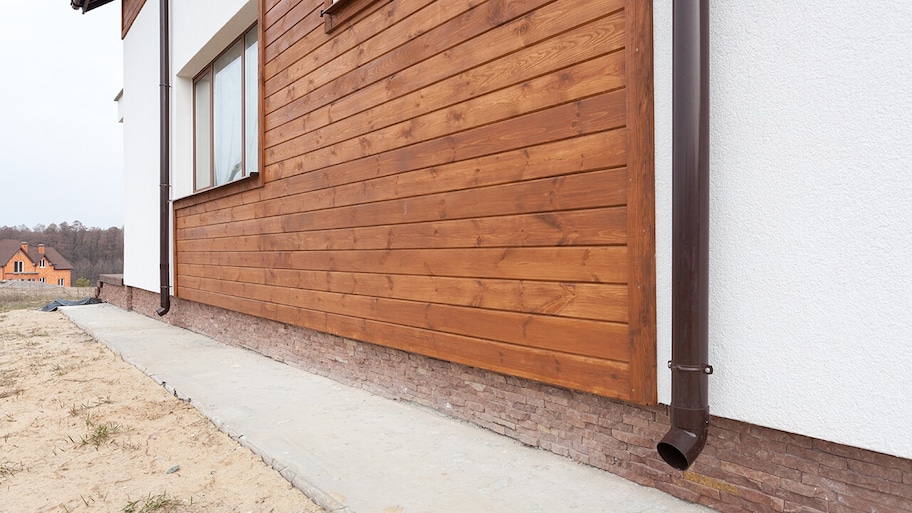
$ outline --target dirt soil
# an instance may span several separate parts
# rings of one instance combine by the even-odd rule
[[[175,398],[161,387],[68,321],[62,314],[23,310],[0,313],[0,512],[142,512],[163,511],[186,512],[323,512],[315,504],[247,449],[223,433],[191,406]]]

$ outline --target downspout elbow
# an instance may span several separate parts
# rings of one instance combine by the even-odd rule
[[[170,287],[163,286],[160,293],[161,295],[161,305],[156,311],[157,316],[163,316],[167,314],[170,310]]]
[[[709,417],[709,412],[707,408],[698,410],[677,411],[679,416],[691,417],[695,419],[700,418],[705,419],[692,422],[681,422],[673,423],[672,427],[657,445],[657,451],[661,458],[670,466],[681,471],[688,469],[694,462],[700,454],[705,446],[708,435]],[[685,424],[693,424],[686,427]]]

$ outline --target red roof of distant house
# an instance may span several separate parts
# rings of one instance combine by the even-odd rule
[[[44,255],[40,254],[37,246],[29,245],[26,253],[29,259],[35,264],[39,262],[41,258],[45,258],[56,270],[72,270],[73,266],[56,250],[53,248],[45,246],[45,250]],[[0,265],[6,265],[21,248],[21,242],[13,239],[4,239],[0,241]]]

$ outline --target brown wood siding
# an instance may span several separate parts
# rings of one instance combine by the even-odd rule
[[[121,8],[122,12],[122,38],[125,37],[146,1],[144,0],[122,0],[122,4]]]
[[[178,201],[175,206],[177,295],[182,298],[439,358],[640,403],[655,403],[655,315],[651,3],[645,0],[408,0],[376,1],[327,33],[319,14],[325,0],[266,0],[261,3],[263,153],[262,186],[242,186]]]

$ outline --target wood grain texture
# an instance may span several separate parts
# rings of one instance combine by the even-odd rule
[[[627,197],[623,193],[627,178],[625,169],[621,168],[479,188],[469,189],[409,198],[326,208],[282,215],[266,216],[253,205],[230,210],[227,216],[220,212],[201,214],[191,219],[182,219],[178,229],[184,239],[210,239],[216,236],[253,235],[374,226],[388,226],[448,220],[485,218],[513,214],[556,212],[570,208],[592,208],[624,205]],[[475,229],[479,237],[484,234],[479,224]],[[548,221],[554,217],[541,216],[538,221]],[[399,246],[399,242],[390,242],[387,247]],[[194,228],[183,228],[188,223]],[[575,236],[568,232],[567,239]],[[248,218],[247,213],[255,214]]]
[[[198,226],[209,224],[203,218],[190,218],[200,214],[230,210],[231,219],[241,219],[253,206],[259,216],[281,215],[334,206],[354,205],[368,202],[367,197],[377,201],[497,185],[624,166],[626,159],[626,134],[624,128],[589,134],[466,160],[399,172],[391,165],[386,167],[383,160],[374,159],[378,166],[383,166],[383,170],[366,168],[363,175],[350,172],[351,166],[336,166],[331,172],[293,176],[287,179],[270,182],[262,190],[248,193],[208,197],[205,202],[182,202],[182,207],[177,214],[178,220]],[[487,172],[491,169],[497,169],[496,173]]]
[[[324,20],[324,32],[329,33],[335,30],[340,30],[345,27],[356,23],[361,20],[375,10],[381,8],[392,0],[324,0],[324,8],[321,12],[321,16]]]
[[[464,364],[641,403],[655,402],[654,226],[652,143],[651,4],[644,0],[453,0],[397,0],[379,3],[327,34],[317,13],[326,0],[262,0],[262,186],[230,189],[175,204],[177,295],[182,298]]]
[[[584,30],[578,30],[559,38],[549,39],[440,81],[431,88],[413,91],[388,101],[384,91],[375,87],[361,93],[362,104],[336,102],[315,109],[291,122],[280,125],[269,131],[267,145],[271,147],[300,136],[313,134],[316,138],[326,131],[320,129],[330,124],[345,121],[346,125],[360,126],[367,130],[384,128],[407,119],[416,112],[430,113],[482,95],[493,93],[502,88],[522,84],[537,77],[572,80],[574,75],[554,72],[563,70],[567,59],[574,52],[574,58],[585,61],[567,70],[577,75],[583,74],[587,76],[600,75],[621,77],[621,87],[625,76],[622,67],[626,61],[623,56],[611,56],[610,52],[623,50],[620,46],[589,45],[591,32]],[[603,56],[597,63],[584,62],[597,56]],[[604,68],[592,70],[593,65]]]
[[[627,7],[628,87],[628,164],[629,174],[628,201],[629,267],[632,279],[628,282],[630,307],[629,339],[631,360],[631,398],[639,403],[652,404],[657,403],[656,373],[655,205],[654,124],[652,0],[630,0]]]
[[[183,298],[290,324],[310,326],[314,329],[339,336],[361,340],[381,339],[389,347],[513,375],[539,380],[546,375],[550,382],[557,385],[588,390],[600,394],[627,400],[630,396],[626,393],[628,365],[619,362],[537,349],[404,326],[304,309],[221,294],[202,294],[192,288],[182,291]]]
[[[418,301],[427,301],[429,297],[441,304],[550,315],[626,323],[628,310],[627,285],[597,284],[573,282],[554,282],[443,277],[420,275],[387,275],[328,271],[316,271],[180,264],[177,269],[189,288],[199,288],[196,284],[199,280],[208,279],[238,283],[271,285],[297,289]]]
[[[122,20],[121,37],[125,38],[132,25],[145,3],[145,0],[122,0],[121,4]]]
[[[392,173],[414,168],[439,165],[508,151],[624,126],[626,111],[625,88],[553,107],[429,140],[416,142],[408,141],[411,134],[402,132],[403,141],[395,136],[381,139],[373,134],[274,163],[267,161],[266,172],[268,180],[277,180],[298,174],[319,171],[311,176],[317,178],[334,176],[338,172],[354,172],[365,179],[374,177],[379,172]]]
[[[264,27],[264,37],[260,40],[263,46],[268,46],[280,37],[284,36],[289,30],[298,25],[300,21],[307,19],[314,10],[313,4],[304,0],[298,0],[295,2],[283,2],[281,6],[282,11],[276,10],[270,13],[270,19],[275,21]],[[296,37],[293,35],[289,35],[285,38],[291,38]]]
[[[305,250],[290,252],[196,252],[179,254],[180,262],[224,266],[375,273],[383,275],[398,274],[411,274],[456,277],[602,283],[628,283],[627,247],[575,247],[519,248],[474,248],[470,250],[458,249],[315,251]]]
[[[605,91],[615,90],[624,86],[623,54],[615,53],[604,58],[590,61],[549,74],[508,86],[487,94],[473,93],[462,101],[425,114],[417,115],[411,109],[411,117],[406,120],[403,112],[408,104],[400,101],[386,103],[390,108],[378,108],[302,134],[282,142],[273,143],[272,137],[267,136],[268,156],[271,162],[279,162],[300,154],[328,147],[336,148],[347,144],[360,146],[365,138],[388,142],[384,145],[372,144],[372,150],[379,152],[397,145],[419,142],[520,116],[552,106],[583,99]],[[423,92],[424,108],[429,109],[461,97],[457,90],[444,88],[441,92],[439,84]]]

